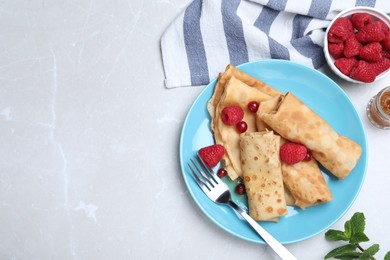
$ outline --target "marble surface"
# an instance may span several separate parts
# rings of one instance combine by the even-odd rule
[[[269,247],[242,240],[227,233],[211,222],[194,203],[181,177],[178,153],[180,131],[188,109],[203,87],[171,89],[165,89],[163,83],[164,78],[159,43],[161,35],[170,22],[183,10],[190,0],[126,1],[122,0],[106,1],[43,1],[1,1],[0,6],[0,238],[0,259],[251,259],[277,259]],[[324,72],[339,83],[351,99],[362,119],[367,135],[369,150],[369,160],[366,180],[359,196],[349,211],[332,228],[342,228],[345,221],[357,210],[365,213],[367,220],[366,230],[372,242],[381,244],[378,260],[390,249],[389,223],[390,209],[386,206],[390,195],[389,155],[390,147],[390,132],[377,129],[371,126],[364,113],[367,101],[382,88],[390,84],[390,75],[373,84],[356,86],[337,79],[326,67]],[[312,238],[286,246],[300,259],[320,259],[336,245],[325,240],[323,233]]]

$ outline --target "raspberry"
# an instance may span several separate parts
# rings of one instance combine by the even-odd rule
[[[385,33],[385,38],[380,42],[382,46],[385,50],[390,51],[390,30]]]
[[[376,21],[381,25],[383,32],[386,33],[389,29],[389,28],[386,23],[381,20]]]
[[[199,155],[203,162],[210,168],[212,168],[216,166],[222,158],[224,154],[224,148],[222,145],[218,144],[215,144],[213,145],[201,148],[198,152]]]
[[[344,75],[349,76],[353,68],[357,66],[358,62],[358,60],[354,57],[347,58],[343,57],[345,58],[340,58],[335,61],[334,63],[335,65]]]
[[[382,49],[382,53],[381,51],[382,57],[390,58],[390,51],[389,51]]]
[[[390,59],[385,57],[383,57],[383,58],[376,62],[369,63],[369,66],[372,71],[377,75],[378,75],[390,68]]]
[[[303,145],[295,143],[290,142],[283,144],[280,148],[280,157],[283,162],[287,164],[294,164],[301,161],[306,158],[307,152],[307,148]]]
[[[244,112],[242,108],[238,106],[228,106],[224,108],[221,113],[221,118],[224,124],[229,125],[235,125],[242,120],[244,116]]]
[[[329,52],[335,60],[336,59],[337,59],[344,56],[343,51],[344,53],[344,43],[342,42],[340,43],[329,43],[328,48]]]
[[[364,44],[367,43],[378,41],[382,41],[385,37],[385,33],[383,31],[381,23],[378,21],[376,21],[364,27],[356,34],[356,38],[359,42]]]
[[[360,30],[367,25],[371,23],[372,23],[372,19],[371,15],[370,15],[366,13],[356,13],[351,16],[351,21],[355,29]]]
[[[382,47],[380,43],[376,42],[372,42],[362,47],[360,50],[359,56],[364,60],[367,61],[377,61],[381,59],[382,57],[381,50],[382,52]]]
[[[328,41],[328,50],[330,55],[335,59],[334,64],[340,72],[356,80],[364,82],[373,82],[377,76],[390,68],[390,26],[383,21],[374,17],[367,13],[355,13],[350,18],[342,17],[337,19],[329,29],[327,37]]]
[[[347,58],[359,55],[360,51],[361,47],[362,49],[362,44],[358,41],[354,35],[350,35],[352,36],[348,37],[346,41],[345,40],[344,54]]]
[[[352,22],[348,19],[344,17],[341,17],[337,19],[329,30],[328,35],[328,41],[334,43],[339,43],[345,41],[352,33],[353,35],[353,29]]]
[[[355,68],[353,68],[350,74],[350,77],[356,80],[364,82],[372,82],[374,81],[376,77],[376,73],[374,71],[366,61],[362,60],[360,60]]]

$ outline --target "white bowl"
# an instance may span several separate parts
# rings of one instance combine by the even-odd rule
[[[343,17],[350,18],[353,14],[358,13],[367,13],[371,15],[375,20],[382,20],[390,29],[390,18],[384,13],[374,8],[358,6],[358,7],[349,8],[341,12],[332,20],[327,29],[325,34],[324,41],[324,50],[325,58],[328,64],[333,71],[337,75],[345,80],[356,83],[367,83],[365,82],[357,81],[340,72],[338,68],[334,64],[335,59],[330,55],[328,48],[328,34],[329,30],[338,18]],[[376,76],[375,81],[383,77],[389,73],[390,69],[389,69]]]

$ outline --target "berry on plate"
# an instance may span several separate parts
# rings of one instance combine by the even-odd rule
[[[241,195],[242,195],[246,194],[245,185],[242,183],[238,183],[235,188],[235,190],[236,194]]]
[[[221,118],[224,124],[229,125],[235,125],[242,120],[244,116],[244,112],[242,108],[239,106],[228,106],[224,108],[221,113]]]
[[[222,145],[218,144],[215,144],[213,145],[201,148],[198,152],[199,155],[203,162],[210,168],[212,168],[216,166],[222,158],[224,154],[224,148]]]
[[[218,168],[217,175],[219,178],[223,178],[227,175],[227,171],[223,168],[220,168],[219,170]]]
[[[248,108],[250,112],[255,113],[256,113],[260,105],[259,102],[253,101],[252,101],[248,103]]]
[[[291,142],[287,142],[280,147],[280,157],[281,161],[287,164],[294,164],[299,162],[305,159],[307,154],[307,148],[303,145],[296,143]]]
[[[307,153],[304,159],[306,161],[310,161],[312,159],[312,155],[310,151],[307,151]]]
[[[241,121],[236,124],[236,128],[239,133],[243,133],[247,131],[248,127],[247,123],[245,121]]]

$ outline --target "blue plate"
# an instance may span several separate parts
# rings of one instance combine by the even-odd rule
[[[260,224],[278,240],[285,244],[304,240],[322,232],[327,229],[344,215],[356,198],[364,181],[367,162],[367,147],[365,134],[362,123],[353,105],[345,93],[336,83],[320,72],[293,62],[281,60],[264,60],[248,63],[238,66],[239,69],[267,83],[282,92],[290,91],[324,119],[339,133],[350,138],[362,146],[363,150],[362,156],[350,176],[343,180],[338,180],[322,168],[325,178],[334,197],[334,201],[302,210],[295,207],[288,207],[288,215],[281,218],[278,223],[264,222]],[[202,191],[197,185],[190,174],[186,163],[193,158],[199,149],[214,143],[213,136],[209,126],[210,118],[206,109],[206,104],[212,95],[216,81],[214,79],[200,94],[193,104],[189,111],[183,126],[180,143],[180,159],[183,178],[194,200],[205,214],[214,222],[229,233],[249,241],[260,243],[265,243],[246,223],[237,216],[231,208],[213,203]],[[235,196],[233,199],[244,208],[247,207],[245,196]],[[228,182],[230,188],[234,189],[235,182]]]

